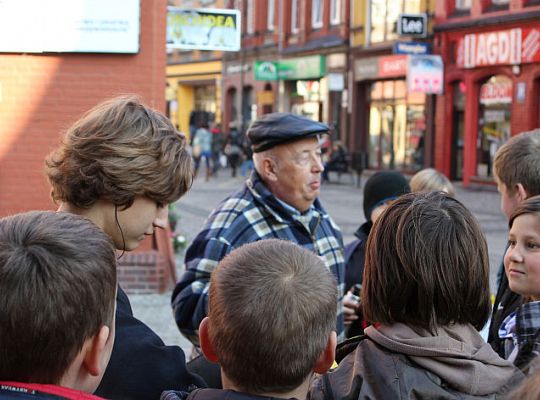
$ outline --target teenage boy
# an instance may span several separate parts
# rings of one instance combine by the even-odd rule
[[[0,399],[99,399],[91,394],[97,388],[111,355],[115,333],[116,260],[114,248],[109,237],[90,221],[72,214],[44,211],[20,214],[0,219]]]
[[[540,128],[535,130],[522,133],[512,137],[504,144],[500,148],[497,152],[494,159],[494,173],[501,196],[501,210],[509,220],[513,212],[525,199],[540,194]],[[502,342],[499,336],[499,329],[503,320],[521,304],[522,298],[510,290],[505,272],[501,272],[499,285],[495,300],[489,332],[488,341],[498,354],[504,357],[504,350]]]
[[[336,337],[335,326],[337,291],[334,277],[320,258],[310,251],[290,242],[274,239],[268,239],[247,244],[233,251],[221,261],[212,273],[209,298],[209,314],[201,323],[199,330],[201,350],[207,359],[220,365],[223,389],[198,389],[191,393],[165,392],[161,398],[171,400],[181,398],[217,399],[225,398],[229,400],[260,399],[264,397],[305,399],[313,373],[325,373],[332,364],[335,355]]]

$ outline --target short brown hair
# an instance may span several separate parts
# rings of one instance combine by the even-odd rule
[[[516,218],[522,215],[529,214],[536,214],[540,217],[540,196],[534,196],[528,198],[518,205],[510,217],[509,222],[509,229],[511,229]]]
[[[528,195],[532,196],[540,194],[540,128],[535,130],[524,132],[512,137],[499,148],[494,157],[494,171],[495,175],[500,182],[504,184],[510,196],[515,193],[516,184],[522,184]]]
[[[210,337],[222,368],[228,377],[244,391],[253,394],[269,392],[283,393],[298,387],[313,370],[318,359],[327,345],[331,331],[335,330],[337,303],[337,287],[334,277],[317,255],[293,243],[275,239],[268,239],[244,245],[232,252],[222,260],[212,274],[209,299]]]
[[[434,332],[435,327],[452,323],[469,323],[479,329],[484,326],[490,314],[489,283],[489,263],[486,241],[478,223],[466,207],[453,198],[441,192],[428,192],[403,195],[392,203],[375,223],[367,242],[362,294],[362,304],[365,317],[370,321],[391,324],[398,322],[423,328]]]
[[[411,178],[410,183],[411,191],[414,192],[441,191],[448,193],[451,197],[455,195],[454,187],[448,178],[440,172],[432,168],[427,168],[419,171]]]
[[[64,201],[83,209],[89,208],[99,199],[104,199],[123,207],[131,206],[136,196],[145,196],[161,204],[167,204],[180,198],[191,186],[193,177],[191,157],[187,151],[185,137],[176,130],[168,119],[160,113],[143,105],[137,96],[120,96],[104,102],[92,109],[70,127],[65,134],[59,148],[46,158],[46,173],[52,187],[52,198],[56,201]]]
[[[57,384],[82,348],[84,341],[94,335],[105,325],[112,327],[114,313],[116,286],[116,264],[114,248],[110,238],[92,222],[74,214],[45,211],[35,211],[0,219],[0,335],[0,380]]]

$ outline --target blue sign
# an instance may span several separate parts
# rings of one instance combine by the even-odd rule
[[[430,53],[430,47],[429,43],[419,42],[405,42],[395,41],[393,50],[394,54],[424,55]]]

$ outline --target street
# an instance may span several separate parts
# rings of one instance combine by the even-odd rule
[[[214,177],[207,183],[201,175],[196,179],[191,190],[175,204],[179,219],[177,231],[185,235],[189,243],[195,237],[206,218],[215,206],[230,193],[240,188],[244,179],[241,177],[231,178],[229,170],[220,170],[218,178]],[[484,187],[477,189],[465,189],[458,183],[454,183],[456,191],[456,198],[466,205],[480,222],[488,243],[491,271],[490,278],[492,293],[495,289],[496,275],[502,258],[507,238],[507,222],[499,208],[500,198],[494,187]],[[362,188],[357,188],[354,179],[349,175],[343,175],[338,183],[336,174],[330,173],[331,182],[322,186],[320,198],[325,208],[342,230],[345,244],[353,239],[354,232],[364,220],[362,204]],[[166,344],[179,344],[188,355],[192,346],[179,332],[174,322],[170,305],[171,291],[162,294],[150,295],[130,295],[135,316],[142,320],[154,329]],[[177,273],[180,277],[183,267],[183,253],[177,256]],[[362,185],[368,177],[364,175],[362,179]]]

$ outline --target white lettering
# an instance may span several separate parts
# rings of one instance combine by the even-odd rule
[[[499,32],[498,35],[498,40],[499,44],[498,49],[498,63],[501,64],[505,62],[505,60],[509,59],[510,53],[510,39],[509,35],[504,32]]]
[[[486,54],[487,62],[492,65],[496,64],[497,60],[498,46],[498,35],[495,33],[491,33],[487,35],[486,40]]]

